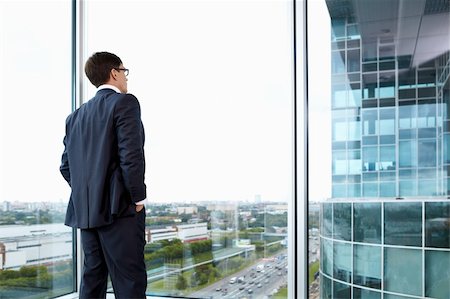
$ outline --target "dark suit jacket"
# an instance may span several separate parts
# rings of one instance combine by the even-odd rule
[[[146,186],[144,182],[145,165],[144,154],[144,131],[141,119],[139,102],[136,97],[130,94],[117,93],[111,89],[100,89],[92,99],[68,116],[66,123],[66,134],[64,138],[65,149],[62,156],[61,173],[71,187],[72,191],[66,214],[65,224],[72,227],[81,228],[93,228],[111,224],[116,217],[121,217],[136,214],[134,203],[146,199]]]

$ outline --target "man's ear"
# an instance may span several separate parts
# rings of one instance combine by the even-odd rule
[[[110,80],[114,80],[115,82],[117,79],[117,72],[113,67],[110,72]]]

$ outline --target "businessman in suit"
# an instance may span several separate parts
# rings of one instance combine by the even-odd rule
[[[60,168],[61,173],[72,189],[64,224],[81,230],[81,237],[84,254],[84,264],[79,298],[106,298],[107,276],[110,275],[116,298],[144,298],[147,285],[146,269],[144,260],[145,232],[145,212],[144,205],[146,197],[144,148],[144,131],[141,119],[139,102],[135,96],[127,93],[127,77],[129,70],[124,67],[120,58],[114,54],[106,52],[96,52],[85,62],[85,72],[90,82],[98,88],[96,95],[67,117],[64,141],[65,147]]]

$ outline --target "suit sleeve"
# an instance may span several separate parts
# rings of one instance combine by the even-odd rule
[[[126,94],[118,100],[115,110],[115,122],[118,141],[118,151],[121,169],[125,185],[131,196],[132,202],[138,202],[146,198],[146,186],[144,182],[145,172],[144,143],[144,131],[141,119],[141,115],[140,106],[137,98],[130,94]]]
[[[60,171],[65,180],[68,182],[69,186],[71,186],[70,177],[70,170],[67,152],[67,146],[66,144],[67,134],[64,138],[63,142],[64,144],[64,149],[61,160]]]

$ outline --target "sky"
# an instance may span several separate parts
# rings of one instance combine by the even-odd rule
[[[125,1],[97,1],[86,1],[84,60],[95,51],[110,51],[121,57],[125,67],[130,69],[128,88],[140,101],[146,136],[145,152],[147,165],[146,180],[149,202],[239,201],[253,201],[257,196],[264,200],[288,201],[292,198],[293,132],[292,107],[293,103],[292,6],[291,1]],[[29,1],[30,9],[22,10],[23,1],[0,1],[0,61],[7,71],[0,74],[0,88],[2,95],[0,102],[0,142],[1,156],[0,181],[0,201],[68,201],[70,189],[59,174],[60,157],[63,149],[64,121],[70,110],[70,1]],[[325,141],[329,132],[317,123],[322,114],[320,105],[310,111],[317,117],[311,121],[311,127],[321,129],[320,138],[315,143]],[[319,166],[312,169],[311,174],[323,176],[319,169],[328,169],[331,164],[323,163],[325,157],[312,155],[311,162]],[[96,91],[84,77],[85,99],[92,97]],[[319,190],[310,196],[319,199],[324,197],[324,188],[313,188]],[[323,80],[324,75],[313,70],[312,74]],[[327,96],[319,93],[317,98]]]

